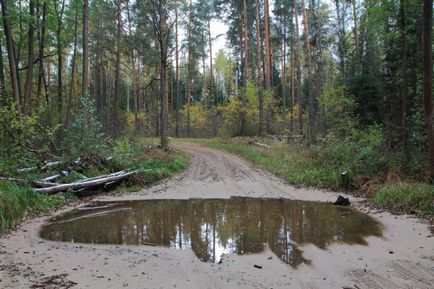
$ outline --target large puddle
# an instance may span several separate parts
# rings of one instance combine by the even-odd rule
[[[366,245],[365,236],[382,236],[382,225],[372,218],[350,208],[334,206],[326,203],[287,200],[281,199],[236,198],[227,199],[154,200],[140,201],[101,202],[65,213],[50,220],[40,231],[40,236],[47,240],[99,244],[156,245],[178,249],[191,248],[199,259],[205,262],[219,262],[223,254],[252,254],[261,252],[267,246],[283,261],[293,266],[310,261],[304,259],[298,245],[311,243],[322,249],[335,242]]]

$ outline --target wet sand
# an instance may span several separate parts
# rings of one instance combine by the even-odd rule
[[[200,261],[191,249],[176,250],[163,247],[78,244],[47,241],[38,237],[40,226],[51,216],[44,216],[25,221],[14,231],[0,238],[0,288],[199,288],[391,288],[434,288],[434,240],[427,226],[422,220],[406,215],[396,216],[386,212],[380,212],[365,206],[362,200],[352,200],[354,207],[368,214],[383,224],[383,237],[366,237],[367,245],[350,245],[334,243],[325,249],[320,249],[311,244],[300,246],[304,258],[311,260],[311,264],[301,264],[296,269],[283,262],[267,247],[262,253],[247,255],[225,255],[222,264],[205,263]],[[271,174],[234,155],[191,144],[185,144],[176,146],[191,155],[191,166],[184,172],[143,191],[121,196],[102,196],[95,199],[103,201],[126,200],[211,198],[228,198],[232,196],[283,198],[320,201],[334,201],[338,194],[312,189],[293,187]],[[261,270],[253,266],[260,265]]]

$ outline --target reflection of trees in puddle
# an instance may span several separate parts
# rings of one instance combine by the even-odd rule
[[[312,243],[324,250],[331,242],[344,242],[350,244],[366,244],[365,236],[381,236],[381,225],[368,216],[349,208],[342,208],[323,203],[274,199],[232,198],[227,200],[157,200],[110,203],[110,210],[105,202],[85,209],[75,210],[55,218],[41,230],[41,237],[52,240],[86,243],[119,244],[137,245],[142,244],[154,244],[178,249],[191,248],[201,261],[208,262],[218,262],[223,254],[251,254],[263,252],[265,243],[283,261],[293,266],[309,262],[304,259],[297,245]]]

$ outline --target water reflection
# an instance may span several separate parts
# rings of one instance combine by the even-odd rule
[[[41,229],[40,237],[51,240],[85,243],[143,245],[155,244],[178,249],[191,248],[200,260],[207,262],[218,262],[223,254],[249,254],[261,252],[266,244],[283,261],[293,266],[306,262],[296,244],[312,243],[323,249],[333,242],[344,242],[350,244],[366,244],[365,236],[381,236],[381,225],[370,217],[350,208],[337,207],[326,203],[271,199],[243,198],[221,199],[164,200],[134,201],[98,203],[68,212],[53,219]]]

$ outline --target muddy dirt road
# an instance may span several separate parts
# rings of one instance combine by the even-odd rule
[[[357,201],[354,205],[383,224],[383,237],[366,237],[367,245],[349,245],[334,243],[324,250],[309,244],[302,245],[303,257],[310,260],[310,264],[301,264],[295,269],[280,260],[268,248],[258,254],[225,256],[222,264],[202,263],[190,249],[176,250],[162,247],[98,245],[54,242],[44,240],[38,237],[39,228],[50,216],[41,217],[26,221],[14,232],[0,238],[0,288],[216,288],[357,288],[364,289],[434,288],[434,240],[425,224],[418,219],[407,216],[397,216],[369,209]],[[194,145],[186,144],[177,146],[191,155],[191,166],[183,173],[143,191],[119,197],[104,196],[97,199],[106,201],[140,199],[228,198],[233,196],[285,198],[307,200],[332,201],[338,196],[334,193],[289,186],[276,177],[233,155]],[[262,270],[253,266],[260,265]]]

